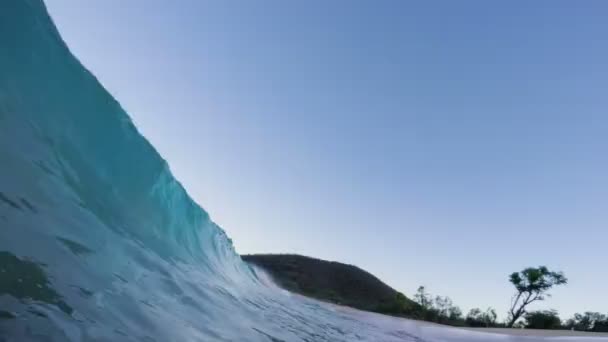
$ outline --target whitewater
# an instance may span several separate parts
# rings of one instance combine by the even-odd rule
[[[358,311],[319,302],[279,290],[260,272],[242,262],[228,237],[190,197],[152,145],[141,135],[121,106],[71,53],[61,38],[41,0],[2,0],[0,6],[0,341],[375,341],[580,341],[584,338],[530,338],[472,332]],[[608,341],[605,337],[592,341]]]

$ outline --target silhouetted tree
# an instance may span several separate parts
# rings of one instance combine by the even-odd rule
[[[605,315],[604,318],[605,319],[598,321],[596,321],[592,330],[592,331],[597,332],[608,332],[608,319]]]
[[[431,307],[432,301],[430,296],[426,291],[425,287],[423,286],[419,286],[415,295],[414,296],[414,301],[416,302],[425,310],[429,309]]]
[[[526,312],[526,307],[530,304],[536,301],[541,301],[550,296],[547,292],[554,287],[563,284],[567,284],[567,279],[563,273],[551,271],[545,266],[541,266],[537,268],[530,267],[518,272],[511,273],[509,280],[515,287],[517,292],[513,297],[509,314],[509,318],[507,324],[508,327],[513,327],[514,323]]]
[[[494,308],[488,308],[484,316],[484,319],[488,327],[495,326],[496,324],[497,318],[497,314]]]
[[[452,300],[446,296],[433,296],[427,292],[425,286],[420,286],[417,290],[412,299],[418,304],[415,308],[412,308],[411,317],[415,317],[419,319],[445,324],[459,326],[465,325],[465,321],[462,317],[462,313],[461,309],[454,305]]]
[[[466,325],[473,327],[489,327],[496,326],[497,315],[495,310],[493,308],[489,308],[484,312],[478,308],[474,308],[469,311],[466,318]]]
[[[454,305],[452,300],[446,296],[436,296],[432,304],[432,309],[437,317],[437,322],[445,324],[458,325],[463,325],[462,312],[460,308]]]
[[[604,332],[608,331],[608,316],[597,312],[585,312],[584,314],[576,313],[573,318],[569,319],[564,326],[569,329],[573,329],[579,331],[589,331]]]
[[[453,305],[452,300],[448,297],[436,296],[433,305],[437,312],[440,319],[440,320],[449,318],[449,314],[450,308],[454,306]]]
[[[463,319],[463,314],[461,309],[457,306],[453,306],[449,308],[449,319],[452,321],[462,321]]]
[[[525,323],[525,327],[531,329],[557,329],[561,328],[561,321],[556,311],[552,310],[547,310],[543,311],[536,311],[528,312],[524,315]]]

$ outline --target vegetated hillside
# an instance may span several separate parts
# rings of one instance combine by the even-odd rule
[[[280,286],[290,291],[322,300],[353,307],[358,309],[385,313],[402,314],[419,306],[371,274],[355,266],[322,260],[304,256],[291,254],[256,254],[254,255],[243,255],[242,259],[251,264],[258,266],[267,271]]]

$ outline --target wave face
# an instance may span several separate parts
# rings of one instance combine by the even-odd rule
[[[167,164],[150,144],[138,132],[129,117],[115,100],[69,51],[57,32],[42,2],[38,0],[3,0],[0,14],[0,341],[476,341],[483,341],[503,338],[448,329],[342,308],[289,294],[274,287],[264,275],[243,263],[225,234],[191,198],[171,173]]]

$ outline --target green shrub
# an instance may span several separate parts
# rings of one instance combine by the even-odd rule
[[[562,325],[561,326],[561,321],[556,311],[552,310],[546,310],[544,311],[537,311],[529,312],[524,315],[525,323],[525,327],[529,329],[560,329]]]

